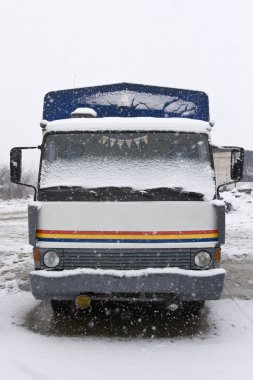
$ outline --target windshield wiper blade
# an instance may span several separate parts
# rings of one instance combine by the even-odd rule
[[[133,190],[132,187],[128,187],[114,186],[105,186],[103,187],[98,187],[90,189],[88,190],[103,191],[107,192],[116,191],[128,191],[128,192]]]
[[[98,191],[107,192],[105,193],[116,191],[124,191],[129,192],[133,190],[132,187],[126,187],[110,186],[89,188],[80,186],[64,186],[60,185],[58,186],[44,187],[40,189],[43,190],[80,190],[84,192],[91,193],[97,193]]]
[[[108,194],[121,194],[125,196],[139,196],[147,198],[154,198],[154,196],[153,194],[148,192],[145,190],[134,189],[131,187],[123,187],[111,186],[109,187],[100,187],[95,189],[98,195],[99,194],[101,190],[102,195],[103,193]]]
[[[181,187],[160,187],[158,188],[145,189],[145,191],[149,193],[150,192],[153,194],[162,193],[167,194],[171,193],[175,193],[184,195],[189,196],[196,197],[200,199],[204,198],[204,194],[197,192],[193,191],[189,191],[185,190]]]
[[[156,188],[148,188],[144,190],[144,191],[148,193],[151,192],[162,192],[160,191],[169,192],[173,192],[180,193],[184,190],[183,189],[182,187],[156,187],[158,188],[154,187]]]
[[[194,196],[198,198],[203,199],[204,195],[205,194],[197,192],[191,191],[182,191],[182,194],[185,194],[191,196],[195,197]]]
[[[41,190],[65,190],[65,189],[67,190],[75,188],[80,188],[77,186],[66,186],[58,185],[58,186],[42,187]]]

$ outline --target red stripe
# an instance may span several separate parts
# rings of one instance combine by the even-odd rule
[[[99,235],[160,235],[180,235],[201,234],[211,234],[219,232],[216,230],[205,230],[183,231],[83,231],[55,230],[42,230],[38,229],[36,233],[51,234],[67,234],[76,235],[80,234]]]

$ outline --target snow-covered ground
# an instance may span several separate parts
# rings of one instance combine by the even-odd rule
[[[132,379],[203,379],[207,380],[220,379],[245,379],[250,380],[253,376],[252,358],[253,342],[253,301],[236,301],[226,300],[210,302],[200,319],[185,320],[185,326],[178,327],[176,322],[168,318],[156,316],[150,328],[151,332],[144,338],[136,336],[125,337],[125,334],[114,334],[114,326],[107,321],[107,329],[103,329],[99,337],[95,330],[100,327],[90,323],[90,327],[86,330],[81,328],[83,321],[73,323],[73,332],[64,337],[64,329],[60,330],[56,320],[50,315],[46,320],[43,313],[48,310],[42,307],[40,317],[43,323],[50,325],[45,335],[36,332],[36,324],[33,320],[35,330],[31,331],[28,328],[32,314],[38,313],[39,303],[33,300],[29,293],[21,292],[11,294],[1,293],[0,334],[0,350],[1,378],[5,380],[84,379],[101,379],[105,380]],[[124,327],[132,331],[131,320],[127,319],[123,323],[118,320],[121,329],[124,333]],[[156,329],[162,330],[165,323],[165,335],[155,338]],[[139,326],[139,332],[147,328],[147,324],[142,322]],[[71,323],[62,321],[63,326]],[[138,323],[136,318],[132,323]],[[176,334],[172,332],[176,329]],[[170,331],[172,336],[168,336]],[[108,336],[111,332],[112,337]]]
[[[229,212],[226,217],[226,243],[222,250],[223,252],[223,257],[227,259],[230,258],[242,260],[253,260],[253,188],[249,185],[243,185],[229,192],[225,192],[221,194],[225,201],[232,205],[232,212]]]
[[[0,202],[0,347],[1,380],[44,379],[111,379],[183,379],[227,380],[253,378],[252,354],[253,350],[253,299],[245,300],[242,293],[237,298],[233,297],[232,286],[234,281],[226,286],[231,291],[225,292],[222,300],[209,302],[199,317],[182,317],[167,314],[161,309],[140,307],[98,309],[82,317],[65,319],[54,316],[48,303],[34,300],[29,290],[27,276],[32,267],[31,248],[27,243],[27,220],[26,212],[27,202]],[[223,193],[224,199],[231,204],[234,210],[227,215],[227,242],[223,249],[225,267],[230,261],[240,272],[243,265],[252,269],[253,253],[253,193],[248,194],[239,190]],[[246,278],[249,287],[253,288],[253,273],[248,269]]]
[[[27,273],[33,268],[33,264],[31,255],[32,251],[32,247],[28,245],[27,207],[29,200],[22,200],[18,201],[12,201],[0,202],[0,289],[4,289],[8,288],[12,289],[16,289],[28,286]]]

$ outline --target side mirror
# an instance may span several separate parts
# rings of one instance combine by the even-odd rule
[[[231,151],[231,179],[236,181],[240,181],[243,177],[243,173],[244,155],[244,149],[242,148],[233,148]]]
[[[21,180],[22,162],[22,150],[18,148],[13,148],[10,152],[10,178],[13,183],[19,183]]]

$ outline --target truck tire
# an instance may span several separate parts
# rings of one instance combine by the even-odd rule
[[[54,300],[50,300],[51,306],[54,313],[60,315],[69,315],[73,313],[73,302],[69,301]]]
[[[199,315],[201,311],[204,307],[205,303],[205,301],[201,300],[203,301],[187,301],[189,302],[184,301],[182,304],[182,309],[185,314],[190,315]]]

